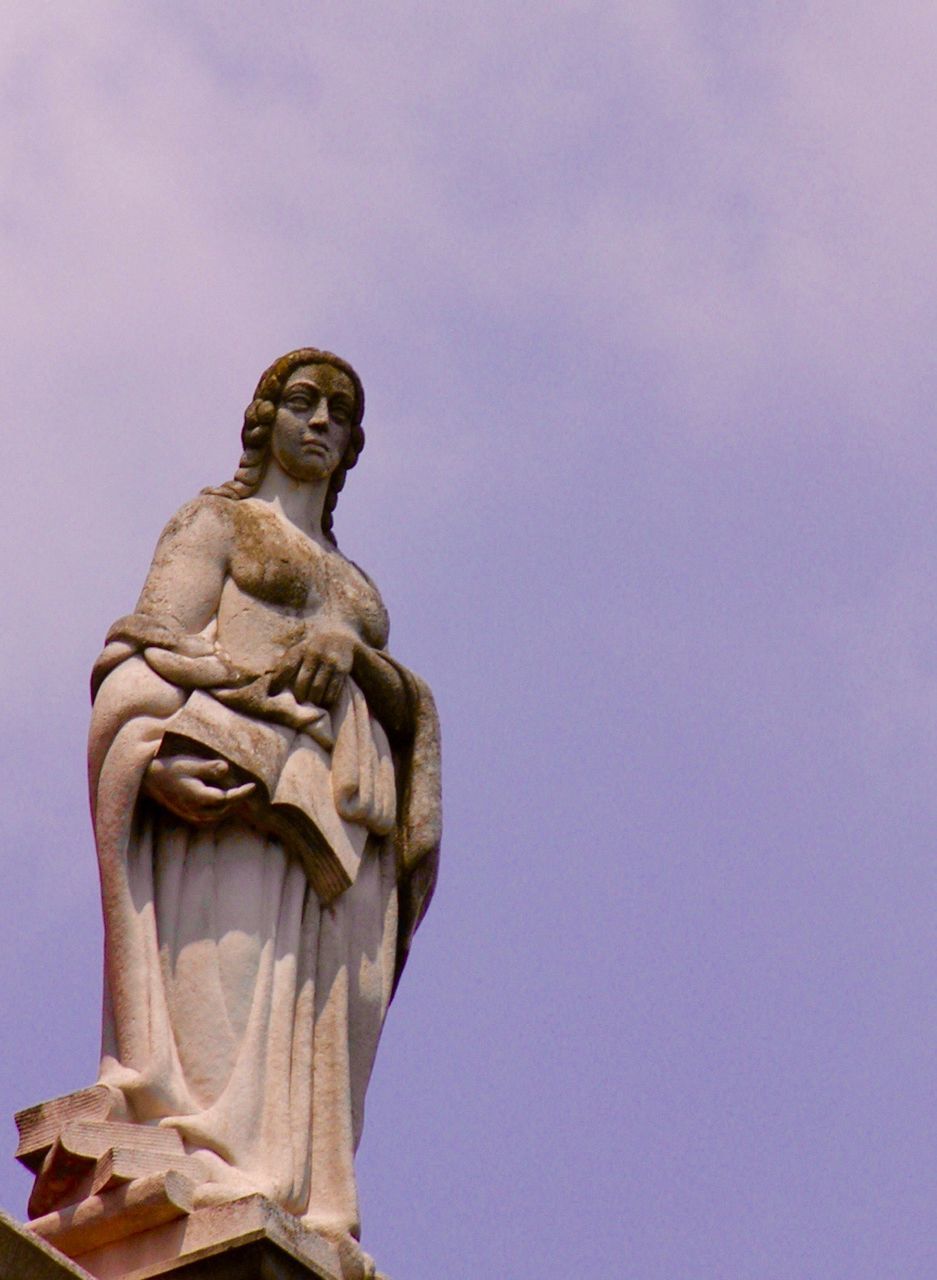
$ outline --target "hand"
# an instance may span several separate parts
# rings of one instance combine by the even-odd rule
[[[181,754],[158,756],[150,763],[143,780],[144,789],[152,798],[178,816],[191,823],[206,824],[220,821],[241,801],[253,792],[256,784],[252,782],[241,783],[236,779],[233,767],[223,759]]]
[[[273,671],[269,687],[270,694],[275,695],[290,684],[296,699],[299,703],[310,702],[323,707],[333,706],[340,696],[347,676],[351,671],[359,643],[357,636],[349,629],[340,625],[320,626],[308,629],[302,641],[290,648]]]

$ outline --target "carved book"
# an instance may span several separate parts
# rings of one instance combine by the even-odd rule
[[[183,707],[167,721],[163,743],[183,746],[189,744],[223,758],[256,784],[256,792],[239,803],[237,813],[258,829],[276,836],[288,852],[299,858],[321,902],[329,903],[351,885],[356,878],[368,833],[364,824],[346,822],[337,811],[333,794],[330,753],[306,733],[245,715],[224,705],[204,691],[192,691]]]

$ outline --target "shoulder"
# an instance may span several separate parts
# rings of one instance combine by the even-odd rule
[[[230,508],[238,504],[234,501],[208,494],[201,494],[178,509],[161,532],[153,558],[153,569],[164,570],[180,557],[187,562],[216,561],[223,564],[231,552],[233,523]]]
[[[161,618],[167,614],[181,624],[185,630],[200,631],[208,619],[202,616],[205,603],[216,600],[230,556],[231,539],[230,518],[225,500],[209,495],[200,495],[179,509],[165,527],[158,541],[136,611]]]
[[[203,492],[180,507],[165,526],[160,541],[209,542],[227,541],[230,537],[234,519],[233,508],[239,505],[236,501],[216,494]]]

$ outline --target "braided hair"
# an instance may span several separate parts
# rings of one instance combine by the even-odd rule
[[[334,510],[347,473],[355,464],[364,446],[365,438],[361,423],[364,411],[364,392],[359,376],[347,362],[330,352],[312,348],[301,348],[280,357],[263,373],[256,387],[252,401],[245,411],[241,437],[243,452],[234,477],[220,486],[206,489],[205,493],[238,500],[251,497],[259,488],[268,464],[272,431],[280,398],[287,379],[298,367],[314,364],[325,364],[335,367],[351,379],[355,393],[355,402],[348,445],[340,463],[330,478],[323,509],[322,532],[333,545],[337,543],[332,530]]]

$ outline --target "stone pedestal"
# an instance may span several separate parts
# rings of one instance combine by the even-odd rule
[[[49,1246],[29,1230],[0,1211],[0,1280],[90,1280],[88,1273],[78,1267],[56,1250]]]
[[[332,1242],[302,1228],[294,1217],[284,1213],[260,1196],[252,1196],[220,1206],[198,1210],[173,1221],[111,1241],[77,1255],[76,1262],[96,1280],[144,1280],[165,1276],[178,1280],[301,1280],[341,1280],[342,1274],[337,1249]]]
[[[337,1242],[309,1230],[261,1195],[250,1195],[211,1207],[194,1208],[199,1169],[175,1130],[108,1120],[109,1092],[101,1085],[30,1108],[16,1117],[20,1133],[19,1160],[37,1175],[29,1207],[31,1220],[28,1229],[9,1222],[6,1236],[17,1260],[0,1269],[0,1280],[67,1280],[147,1280],[164,1275],[176,1280],[334,1280],[358,1273],[355,1261],[341,1258]]]
[[[295,1220],[258,1195],[194,1213],[169,1224],[114,1240],[71,1260],[29,1229],[0,1214],[0,1280],[151,1280],[165,1276],[169,1280],[342,1280],[337,1251],[330,1241],[302,1229]]]

